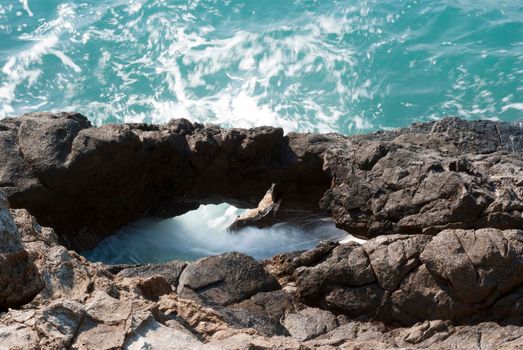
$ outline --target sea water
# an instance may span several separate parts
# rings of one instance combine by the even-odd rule
[[[523,117],[523,2],[519,0],[444,0],[422,1],[382,0],[377,1],[233,0],[168,1],[156,0],[0,0],[0,118],[35,111],[73,110],[83,113],[95,124],[130,122],[162,123],[174,117],[240,127],[263,125],[282,126],[286,131],[335,132],[351,134],[404,126],[416,121],[427,121],[451,115],[469,119],[517,120]],[[155,243],[138,256],[128,254],[120,259],[151,261],[162,255],[154,245],[184,247],[187,237],[194,237],[203,232],[210,238],[213,233],[192,225],[179,226],[181,220],[196,220],[189,212],[188,217],[169,220],[172,230],[150,222],[133,224],[112,241],[123,251],[137,249],[148,240]],[[246,237],[289,237],[295,228],[281,227],[233,236],[215,227],[223,242],[216,241],[217,250],[201,247],[201,253],[184,257],[192,258],[229,249],[250,250],[239,243],[235,249],[233,241]],[[236,211],[233,207],[208,208],[211,214],[206,224]],[[264,257],[292,243],[268,239]],[[117,254],[102,243],[96,259],[109,260]],[[330,224],[326,222],[325,237],[339,234]],[[303,243],[310,241],[310,232],[301,231]],[[187,249],[172,254],[162,260],[185,254]]]
[[[259,259],[263,259],[279,253],[310,249],[316,246],[320,240],[340,240],[347,239],[347,235],[344,231],[337,229],[332,221],[312,221],[306,227],[298,227],[285,223],[278,224],[268,228],[260,229],[252,227],[248,227],[238,232],[228,232],[227,228],[242,211],[226,204],[202,206],[197,210],[175,218],[164,220],[145,219],[131,224],[120,230],[117,234],[107,238],[98,246],[94,249],[82,253],[90,260],[114,264],[129,263],[137,264],[169,261],[173,259],[192,260],[202,257],[234,251],[242,252]]]

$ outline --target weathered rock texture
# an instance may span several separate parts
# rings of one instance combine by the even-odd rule
[[[278,222],[281,222],[283,218],[278,213],[281,202],[281,196],[276,185],[274,183],[261,200],[256,208],[247,210],[244,213],[237,217],[235,221],[230,225],[229,230],[232,231],[236,231],[246,227],[254,225],[260,227],[270,226]]]
[[[330,213],[339,227],[357,236],[368,238],[391,233],[434,234],[448,228],[472,229],[488,227],[502,229],[522,228],[523,192],[523,131],[520,125],[486,121],[471,122],[450,118],[435,122],[414,125],[410,128],[349,137],[334,134],[324,135],[291,133],[284,136],[282,129],[269,127],[229,130],[210,125],[194,124],[180,118],[161,126],[140,124],[110,125],[93,128],[85,117],[71,113],[36,113],[0,121],[0,190],[7,192],[11,206],[30,210],[42,224],[54,227],[63,243],[78,250],[89,248],[121,226],[145,216],[174,216],[196,208],[199,204],[227,202],[242,207],[255,207],[274,183],[279,191],[274,205],[269,205],[270,214],[247,220],[249,224],[265,224],[311,214]],[[259,214],[268,210],[260,206]]]
[[[389,235],[370,240],[360,245],[355,243],[321,246],[315,250],[301,254],[284,254],[267,261],[268,269],[278,277],[284,286],[294,286],[300,300],[310,305],[330,310],[361,320],[377,320],[396,325],[408,325],[427,320],[450,320],[456,323],[475,322],[483,320],[517,322],[522,316],[520,304],[523,300],[523,231],[515,230],[480,229],[476,230],[458,230],[448,229],[434,236],[424,235]],[[315,260],[306,258],[316,251]]]
[[[331,213],[339,227],[359,236],[368,237],[394,233],[421,233],[434,234],[446,228],[459,228],[466,229],[492,227],[502,229],[523,228],[523,190],[523,129],[515,124],[480,121],[471,122],[450,118],[436,122],[420,124],[404,129],[348,138],[346,143],[332,149],[326,154],[324,167],[333,176],[332,185],[323,198],[321,205]]]
[[[319,212],[318,202],[329,185],[329,179],[322,169],[322,153],[342,136],[335,135],[313,135],[291,134],[284,136],[281,128],[263,127],[248,130],[236,129],[225,130],[215,126],[206,126],[179,119],[160,126],[140,124],[109,125],[93,128],[85,117],[72,113],[36,113],[0,121],[0,189],[7,193],[12,207],[29,209],[42,224],[53,227],[67,246],[80,250],[92,247],[102,238],[125,224],[145,216],[174,216],[197,208],[199,204],[227,202],[242,207],[255,207],[273,182],[278,183],[285,195],[281,210],[287,207],[299,212]]]
[[[90,263],[77,254],[62,247],[52,229],[39,226],[26,210],[13,210],[6,223],[13,228],[13,217],[25,247],[46,283],[36,298],[22,308],[0,314],[0,349],[258,349],[427,349],[513,349],[523,347],[523,329],[516,321],[521,318],[520,265],[518,258],[522,246],[518,238],[519,232],[490,230],[469,231],[447,230],[435,236],[391,236],[372,240],[361,246],[354,244],[324,244],[311,251],[277,256],[263,265],[241,254],[227,254],[186,264],[170,263],[155,269],[151,266],[127,268],[115,275],[104,265]],[[355,281],[363,283],[366,278],[370,281],[367,285],[386,294],[391,290],[389,303],[397,302],[396,318],[410,324],[417,321],[413,315],[430,319],[466,313],[478,317],[504,317],[504,324],[489,322],[464,325],[441,319],[420,321],[409,327],[394,328],[377,321],[365,322],[366,318],[380,318],[379,308],[386,310],[386,306],[373,307],[374,292],[365,297],[354,285]],[[308,295],[318,292],[320,304],[327,300],[328,305],[311,305]],[[450,299],[462,306],[449,311],[446,304]],[[354,313],[358,308],[367,312],[368,316],[358,318]],[[312,284],[311,275],[322,274],[316,282]],[[445,279],[446,286],[433,282],[439,278]],[[478,309],[470,309],[469,302],[478,304]],[[344,296],[328,299],[329,295]],[[354,299],[345,297],[352,292]],[[430,308],[424,311],[416,310],[423,307]],[[303,291],[307,284],[311,291]]]
[[[10,307],[17,307],[31,301],[42,288],[43,284],[37,269],[28,253],[24,248],[17,228],[9,211],[4,194],[0,191],[0,312]]]
[[[162,126],[136,125],[110,125],[94,129],[82,115],[40,113],[0,121],[0,191],[6,191],[10,204],[18,209],[10,209],[0,193],[0,349],[395,349],[433,348],[440,349],[523,349],[523,218],[523,133],[518,125],[450,119],[364,136],[293,134],[285,136],[280,128],[226,129],[176,120]],[[201,203],[227,202],[254,208],[271,187],[270,197],[237,224],[265,224],[303,215],[330,213],[339,227],[370,240],[362,244],[326,242],[309,251],[282,254],[262,262],[236,252],[194,261],[138,266],[108,266],[90,263],[71,249],[88,248],[120,226],[146,215],[171,216],[190,210]],[[39,226],[30,211],[43,223],[57,229]]]

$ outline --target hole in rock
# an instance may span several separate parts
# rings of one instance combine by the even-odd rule
[[[202,257],[230,252],[241,252],[259,259],[264,259],[279,253],[310,249],[316,246],[321,240],[344,241],[355,239],[344,231],[337,229],[331,220],[320,220],[316,218],[312,218],[304,225],[297,227],[287,223],[277,224],[267,228],[247,227],[235,232],[227,231],[228,226],[244,211],[226,204],[219,205],[202,205],[196,210],[171,219],[146,219],[128,225],[115,234],[105,239],[93,249],[82,253],[88,260],[110,264],[131,264],[160,263],[172,260],[194,260]]]

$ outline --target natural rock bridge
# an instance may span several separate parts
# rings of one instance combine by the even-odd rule
[[[517,124],[482,121],[472,122],[451,118],[398,130],[347,137],[335,134],[287,134],[278,128],[226,129],[176,120],[161,126],[127,124],[92,127],[82,115],[69,113],[38,113],[0,121],[0,194],[0,231],[0,346],[22,346],[26,348],[177,348],[236,349],[242,348],[335,349],[341,344],[366,349],[415,348],[419,347],[512,349],[523,346],[523,258],[523,129]],[[175,216],[196,208],[200,204],[226,202],[242,207],[256,207],[261,199],[260,212],[269,207],[270,218],[259,214],[240,224],[264,225],[310,214],[330,215],[341,229],[369,240],[363,244],[326,242],[309,251],[284,253],[262,262],[236,252],[195,261],[139,266],[108,266],[90,263],[71,250],[91,247],[121,226],[145,216]]]
[[[256,207],[272,184],[276,184],[281,201],[275,220],[314,213],[329,213],[339,227],[357,236],[368,238],[392,233],[434,234],[446,228],[493,228],[506,229],[523,227],[522,200],[523,163],[521,153],[523,146],[523,131],[518,125],[485,121],[468,122],[456,119],[420,124],[405,129],[348,137],[335,134],[284,134],[281,128],[224,129],[211,125],[194,124],[182,119],[174,120],[164,125],[128,124],[93,127],[85,117],[72,113],[38,113],[0,121],[0,191],[7,193],[11,207],[28,209],[44,225],[53,227],[68,247],[78,249],[89,248],[121,226],[145,216],[172,217],[197,208],[201,204],[226,202],[242,208]]]

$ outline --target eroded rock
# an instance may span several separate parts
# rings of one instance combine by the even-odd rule
[[[31,301],[39,292],[43,288],[43,283],[39,273],[31,257],[24,248],[17,228],[9,210],[7,204],[4,194],[0,191],[0,312],[8,308],[18,307]]]
[[[333,217],[339,227],[361,237],[374,237],[385,234],[434,234],[448,228],[465,229],[488,227],[513,230],[523,225],[523,158],[523,130],[516,124],[486,121],[469,122],[454,118],[414,125],[409,128],[349,137],[333,134],[323,135],[291,133],[285,137],[281,128],[227,129],[177,119],[163,125],[127,124],[92,127],[85,117],[74,113],[35,113],[0,121],[0,147],[4,153],[0,167],[0,190],[5,190],[13,207],[29,209],[43,224],[54,227],[63,243],[78,250],[91,248],[105,236],[126,224],[146,216],[175,216],[197,208],[201,204],[226,202],[242,207],[256,208],[273,183],[278,187],[277,195],[252,213],[251,217],[240,220],[237,225],[268,225],[279,221],[328,213]]]
[[[126,224],[146,216],[171,217],[197,208],[201,204],[226,202],[242,207],[255,207],[272,183],[277,183],[284,196],[280,210],[291,208],[304,213],[319,212],[318,202],[329,185],[329,179],[322,169],[322,155],[329,145],[337,141],[341,136],[295,134],[284,137],[282,128],[262,127],[250,129],[224,129],[210,125],[205,126],[182,119],[173,120],[164,125],[129,124],[92,127],[87,118],[75,113],[30,113],[17,118],[0,120],[0,190],[7,192],[12,207],[28,209],[44,225],[53,227],[64,244],[79,251],[91,248],[106,236]]]
[[[452,294],[459,300],[469,303],[482,303],[497,299],[523,283],[523,262],[520,257],[523,253],[523,231],[513,230],[502,231],[494,229],[480,229],[475,231],[455,230],[443,231],[428,243],[421,255],[421,260],[433,275],[447,285]]]
[[[279,285],[275,278],[266,271],[262,265],[253,258],[239,253],[229,253],[221,255],[204,258],[192,263],[189,263],[180,276],[178,290],[178,294],[183,297],[196,297],[209,302],[221,305],[226,305],[244,300],[259,292],[266,292],[279,289]]]
[[[45,286],[39,296],[22,309],[0,314],[0,349],[50,348],[97,349],[127,348],[132,349],[233,349],[258,348],[303,349],[381,349],[434,347],[443,349],[468,348],[475,349],[488,348],[511,349],[523,346],[523,330],[517,324],[523,308],[518,258],[521,254],[520,230],[446,230],[436,235],[393,235],[373,240],[363,244],[323,244],[310,251],[278,256],[262,264],[241,254],[228,254],[188,264],[188,275],[180,278],[179,289],[191,299],[178,295],[163,276],[165,265],[154,273],[150,267],[138,271],[136,276],[114,276],[102,264],[93,264],[59,245],[53,230],[38,225],[26,210],[13,210],[12,214],[25,247],[44,277]],[[216,287],[208,276],[220,276],[219,289],[207,295],[206,288],[189,291],[186,283],[194,283],[200,273],[202,280],[211,281],[208,291]],[[473,283],[478,292],[473,295],[456,282],[461,277]],[[489,320],[504,320],[506,325],[488,322],[459,326],[460,321]],[[284,287],[294,283],[296,289],[282,290],[267,270],[277,274]],[[453,236],[462,242],[456,251],[449,248],[456,246]],[[412,325],[408,327],[391,327],[392,324]],[[474,267],[476,278],[469,268],[470,264]],[[307,308],[302,302],[316,305]]]
[[[295,313],[288,313],[283,321],[284,325],[292,336],[293,337],[301,341],[309,340],[317,337],[320,335],[330,332],[338,326],[336,316],[328,311],[315,308],[306,308]]]
[[[325,155],[324,169],[332,175],[332,185],[322,198],[321,206],[331,213],[338,226],[354,235],[368,238],[397,233],[434,234],[448,228],[468,229],[486,227],[505,229],[522,227],[523,169],[523,131],[518,125],[485,121],[468,122],[454,118],[448,118],[440,121],[413,125],[409,128],[351,137],[345,143],[331,149]]]
[[[286,136],[277,128],[225,129],[176,120],[162,126],[131,124],[92,128],[84,117],[71,113],[35,114],[0,121],[0,187],[18,207],[28,206],[45,222],[58,224],[58,234],[51,228],[41,227],[26,209],[9,210],[0,202],[0,283],[0,308],[24,305],[21,309],[0,310],[0,349],[183,349],[239,349],[254,348],[309,349],[403,349],[424,348],[511,349],[523,347],[523,277],[522,210],[522,130],[508,123],[462,121],[453,119],[414,125],[410,128],[352,137],[292,133]],[[200,204],[225,201],[243,206],[255,206],[272,183],[282,189],[280,209],[298,208],[300,213],[331,213],[339,226],[365,237],[380,236],[362,244],[322,243],[313,250],[282,254],[263,262],[234,252],[189,263],[112,267],[91,263],[70,249],[95,243],[113,228],[144,215],[171,215],[184,212]],[[115,176],[115,169],[126,172],[124,178]]]
[[[149,278],[155,276],[160,276],[164,278],[173,288],[176,288],[178,285],[179,278],[184,268],[186,267],[187,263],[182,261],[172,261],[167,263],[161,264],[149,264],[138,266],[132,267],[128,267],[124,268],[118,272],[118,276],[125,277],[136,278],[134,277]]]
[[[523,283],[522,262],[519,257],[523,254],[522,238],[523,231],[513,230],[480,229],[476,230],[445,230],[434,236],[422,235],[393,235],[374,239],[362,244],[343,244],[335,248],[322,260],[311,266],[301,266],[287,272],[293,276],[287,279],[296,285],[298,295],[309,305],[316,305],[354,317],[376,319],[395,324],[410,325],[423,320],[451,320],[458,323],[474,320],[494,319],[499,320],[515,316],[507,308],[509,301],[519,302],[521,294],[520,287]]]
[[[241,215],[227,228],[232,231],[236,231],[247,226],[256,226],[260,227],[269,226],[277,222],[282,222],[281,218],[277,217],[279,208],[281,203],[281,199],[277,189],[276,184],[272,184],[271,188],[267,192],[258,204],[257,208],[247,210]]]

